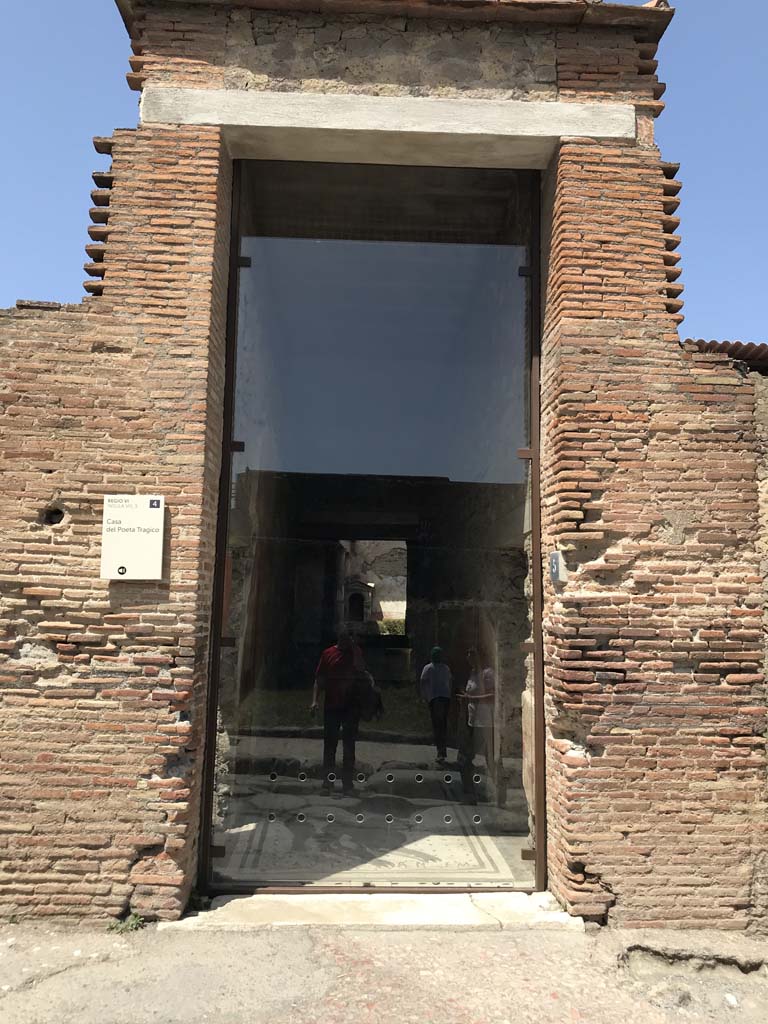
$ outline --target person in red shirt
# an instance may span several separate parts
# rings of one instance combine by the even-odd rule
[[[337,745],[341,735],[343,752],[342,763],[342,787],[345,794],[354,793],[353,783],[356,753],[355,749],[360,719],[360,685],[367,677],[362,651],[348,631],[341,631],[336,644],[324,650],[320,658],[315,675],[311,709],[314,714],[318,710],[320,692],[324,695],[323,719],[324,736],[323,764],[325,775],[322,789],[328,793],[333,789],[333,780],[329,777],[335,772]]]

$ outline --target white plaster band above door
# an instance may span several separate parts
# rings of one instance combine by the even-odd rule
[[[635,109],[632,104],[480,100],[285,92],[188,89],[176,89],[147,86],[141,100],[141,123],[151,124],[217,125],[223,127],[232,158],[342,161],[531,168],[545,168],[561,137],[586,137],[600,139],[633,139],[636,135]]]

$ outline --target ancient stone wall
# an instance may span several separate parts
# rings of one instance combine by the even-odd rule
[[[405,618],[406,609],[407,561],[407,547],[404,541],[358,540],[352,543],[350,560],[348,569],[351,576],[360,576],[364,581],[375,585],[374,608],[375,618],[384,620]]]
[[[657,93],[653,48],[637,43],[632,30],[602,29],[582,30],[530,25],[439,21],[433,19],[304,13],[291,14],[232,8],[151,8],[135,38],[140,55],[133,59],[133,85],[290,91],[363,93],[370,95],[427,95],[435,97],[536,100],[567,99],[613,99],[652,104]]]
[[[193,881],[198,828],[217,485],[220,456],[229,170],[222,161],[218,129],[120,132],[100,149],[113,149],[112,224],[104,294],[77,307],[9,310],[0,317],[3,451],[0,677],[0,916],[32,912],[43,915],[140,913],[149,918],[179,916]],[[167,496],[164,579],[156,583],[124,583],[99,580],[102,495],[154,491]]]
[[[662,165],[654,149],[571,140],[562,144],[550,191],[551,256],[543,356],[543,528],[545,549],[565,552],[571,576],[564,586],[546,582],[545,633],[548,745],[549,866],[551,888],[574,912],[627,925],[744,928],[751,924],[752,891],[765,838],[765,707],[756,451],[753,384],[725,359],[679,348],[674,308],[665,290],[665,180]]]

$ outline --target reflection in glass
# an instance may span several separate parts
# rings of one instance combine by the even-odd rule
[[[521,646],[531,631],[527,584],[529,532],[527,466],[515,456],[527,443],[527,368],[525,244],[493,244],[324,237],[243,237],[241,250],[251,264],[241,270],[234,433],[245,449],[233,456],[226,562],[226,596],[222,632],[236,641],[221,652],[214,837],[214,881],[262,884],[533,886],[528,805],[523,786],[522,709],[530,672]]]

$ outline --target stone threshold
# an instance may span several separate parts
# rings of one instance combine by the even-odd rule
[[[371,895],[350,893],[281,895],[271,894],[219,897],[213,900],[209,910],[186,917],[179,921],[159,923],[159,930],[237,931],[306,928],[413,931],[418,930],[470,930],[493,931],[552,929],[584,932],[584,920],[565,913],[550,893],[495,893],[417,894],[380,893]]]

